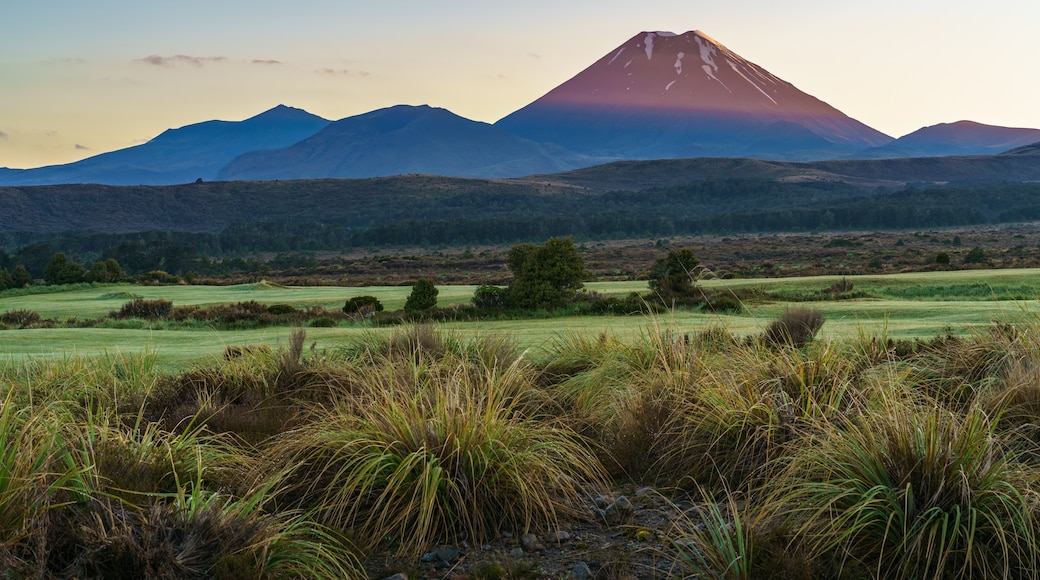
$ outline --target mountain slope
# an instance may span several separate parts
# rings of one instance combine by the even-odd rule
[[[635,159],[729,156],[787,159],[828,158],[887,143],[893,139],[849,117],[734,53],[700,31],[678,35],[660,32],[641,32],[574,77],[532,103],[498,121],[496,126],[531,140],[556,143],[575,152],[596,156]]]
[[[91,157],[74,163],[33,169],[0,171],[0,185],[43,185],[69,183],[95,183],[111,185],[168,185],[193,181],[199,178],[206,180],[213,179],[220,168],[233,158],[247,151],[283,147],[312,135],[328,125],[329,121],[299,109],[280,105],[261,114],[239,122],[209,121],[168,130],[144,144]]]
[[[995,154],[1040,141],[1040,129],[1015,128],[987,125],[970,121],[960,121],[953,123],[936,125],[922,128],[887,144],[865,150],[852,157],[859,159],[867,159],[964,155],[984,155]]]
[[[1040,155],[1040,142],[1032,143],[1032,144],[1016,148],[1002,153],[1002,155],[1027,155],[1031,156]]]
[[[462,118],[444,109],[425,106],[399,105],[336,121],[318,133],[291,146],[276,150],[251,152],[238,157],[219,171],[218,178],[222,180],[246,180],[373,177],[406,174],[431,174],[472,177],[505,177],[563,170],[591,164],[557,147],[538,144],[515,136],[491,125]]]

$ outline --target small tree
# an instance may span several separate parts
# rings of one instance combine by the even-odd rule
[[[405,303],[404,308],[407,311],[415,311],[426,310],[435,307],[437,302],[437,297],[439,292],[432,281],[428,279],[421,278],[412,286],[412,290]]]
[[[585,276],[584,261],[570,237],[566,238],[551,238],[544,245],[522,244],[515,246],[510,250],[507,263],[514,276],[508,295],[508,302],[512,307],[529,309],[540,308],[558,308],[566,305],[581,290]]]
[[[33,278],[24,265],[20,264],[19,263],[11,273],[13,283],[12,288],[22,288],[30,286],[33,284]]]
[[[69,260],[63,252],[56,252],[46,267],[44,274],[45,284],[52,285],[69,284],[81,282],[84,280],[85,269],[77,263]]]
[[[91,268],[84,276],[85,281],[90,282],[109,283],[116,282],[124,278],[124,274],[119,262],[112,258],[106,260],[94,262]]]
[[[692,301],[695,293],[695,270],[700,263],[691,249],[670,250],[668,255],[657,260],[650,269],[649,282],[649,287],[652,293],[665,303]]]
[[[950,263],[950,257],[948,253],[944,252],[939,252],[936,256],[935,260],[935,264],[941,266],[948,266]]]
[[[14,287],[14,283],[13,278],[10,272],[5,268],[0,269],[0,291],[2,291]]]

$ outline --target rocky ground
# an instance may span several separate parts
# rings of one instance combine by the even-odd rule
[[[652,487],[616,489],[612,494],[589,498],[585,517],[563,522],[555,529],[537,534],[502,531],[499,537],[483,545],[462,544],[437,546],[417,559],[377,552],[364,563],[369,578],[401,580],[420,578],[448,578],[457,580],[475,578],[569,578],[578,580],[600,578],[667,578],[688,577],[693,575],[671,540],[679,538],[678,531],[696,521],[697,511],[693,502],[681,497],[668,497]]]

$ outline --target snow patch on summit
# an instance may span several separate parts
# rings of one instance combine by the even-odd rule
[[[714,61],[713,57],[717,54],[716,51],[715,46],[709,43],[705,43],[700,37],[695,37],[695,40],[698,46],[701,59],[705,64],[706,66],[710,66],[714,71],[718,71],[718,67]]]
[[[680,51],[677,55],[677,59],[674,64],[677,76],[682,74],[682,60],[685,56],[684,52]]]
[[[624,51],[626,47],[621,47],[613,57],[607,64],[607,66],[608,66],[614,63],[617,59]]]
[[[652,33],[648,33],[644,40],[645,46],[645,50],[648,60],[652,60],[653,47],[654,41],[656,34],[651,32]]]

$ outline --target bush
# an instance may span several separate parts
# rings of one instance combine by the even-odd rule
[[[379,300],[375,296],[365,295],[360,295],[348,299],[342,309],[345,314],[350,315],[354,315],[358,314],[367,315],[376,312],[384,311],[384,307]]]
[[[508,298],[508,289],[488,284],[482,284],[475,290],[472,302],[475,307],[483,309],[488,309],[505,308]]]
[[[767,343],[777,346],[792,346],[796,348],[800,348],[813,340],[825,322],[825,317],[822,312],[814,309],[797,308],[787,310],[767,327],[764,337]]]
[[[649,278],[649,286],[652,294],[665,304],[689,304],[695,301],[700,297],[695,296],[695,272],[699,262],[692,250],[687,249],[669,251],[668,255],[657,260],[651,268]]]
[[[11,273],[12,283],[12,288],[22,288],[31,286],[34,282],[33,278],[24,265],[17,265]]]
[[[412,286],[412,290],[405,303],[404,308],[407,311],[414,311],[427,310],[436,307],[438,291],[433,282],[429,279],[421,278]]]
[[[275,304],[268,306],[267,310],[270,314],[278,316],[297,314],[298,310],[294,307],[290,305],[286,304]]]
[[[41,320],[40,315],[34,311],[25,309],[19,310],[10,310],[0,314],[0,321],[4,324],[21,326],[23,327],[38,324]]]
[[[155,300],[137,299],[123,305],[120,310],[110,312],[108,317],[116,319],[128,319],[133,318],[154,320],[169,318],[173,312],[173,305],[171,301],[160,299]]]
[[[941,266],[948,266],[950,263],[950,257],[948,253],[944,252],[939,252],[936,256],[935,260],[935,264]]]
[[[986,254],[984,249],[980,247],[975,247],[966,254],[963,260],[964,264],[981,264],[986,262],[987,260]]]

